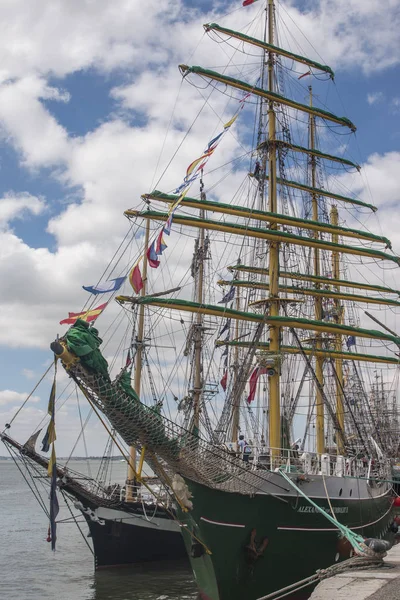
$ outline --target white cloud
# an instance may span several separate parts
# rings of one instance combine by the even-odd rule
[[[0,406],[5,406],[11,404],[21,404],[25,401],[28,396],[28,392],[21,393],[11,390],[0,390]],[[36,403],[40,401],[40,397],[36,396],[31,396],[28,402],[32,402]]]
[[[3,229],[7,226],[9,222],[16,218],[21,219],[25,217],[28,212],[34,215],[39,215],[45,208],[45,203],[43,199],[33,196],[26,192],[19,193],[7,192],[0,200],[0,228]]]
[[[31,380],[36,378],[36,373],[31,369],[24,368],[22,371],[22,373],[27,379]]]
[[[292,35],[297,31],[298,43],[309,49],[309,41],[319,51],[328,64],[352,69],[356,66],[361,67],[365,74],[369,74],[399,64],[400,59],[399,48],[400,42],[398,34],[400,23],[400,16],[396,0],[384,0],[380,3],[370,0],[319,0],[311,3],[306,10],[291,6],[284,6],[279,11],[284,19],[287,10],[293,22],[287,24]],[[316,59],[321,58],[315,51],[309,50],[307,55],[311,52]],[[301,30],[304,35],[299,35],[297,27]],[[283,29],[282,36],[287,36]]]
[[[384,97],[384,94],[381,92],[375,92],[371,93],[368,93],[367,96],[367,100],[368,104],[372,105],[383,101]]]
[[[180,14],[184,16],[185,12],[179,0],[170,0],[165,4],[152,0],[147,0],[145,7],[140,0],[116,0],[111,3],[106,0],[96,0],[71,1],[55,0],[50,4],[45,0],[40,0],[28,4],[22,0],[15,0],[1,5],[0,14],[3,23],[9,24],[4,29],[0,45],[0,52],[2,56],[2,74],[4,79],[16,76],[23,77],[33,72],[60,77],[73,72],[94,67],[105,70],[119,69],[146,64],[155,56],[162,57],[162,49],[157,51],[159,38],[167,35],[166,27]],[[163,23],[165,32],[158,27],[159,23]]]
[[[400,97],[395,97],[391,99],[391,107],[393,112],[398,113],[400,109]]]
[[[35,9],[21,0],[0,7],[0,19],[14,24],[11,44],[9,31],[0,41],[3,73],[0,89],[0,123],[3,136],[19,152],[23,165],[31,170],[53,169],[52,176],[65,185],[66,195],[76,190],[73,200],[48,221],[48,232],[55,237],[55,249],[31,248],[9,230],[0,234],[0,280],[8,283],[0,288],[0,343],[7,346],[46,347],[58,330],[63,330],[57,323],[69,311],[80,310],[88,296],[79,287],[95,282],[128,229],[122,211],[131,206],[142,206],[139,199],[166,166],[205,101],[186,81],[182,86],[176,64],[187,60],[202,34],[200,22],[218,19],[218,15],[187,14],[178,0],[163,4],[155,0],[145,3],[133,0],[65,2],[55,0],[51,5],[45,0],[35,3]],[[400,60],[396,3],[386,0],[379,6],[371,0],[323,1],[302,14],[291,4],[285,7],[315,47],[321,48],[325,61],[344,68],[360,67],[366,72],[387,68]],[[52,113],[50,99],[68,103],[69,93],[51,79],[90,68],[109,73],[125,70],[124,81],[114,88],[112,95],[119,108],[92,132],[73,138]],[[181,181],[189,160],[199,155],[210,136],[220,125],[219,116],[230,114],[233,103],[226,108],[226,96],[214,94],[210,101],[212,108],[206,107],[179,151],[160,187],[167,191]],[[397,197],[397,184],[393,174],[398,166],[398,157],[373,155],[365,167],[376,200],[383,203]],[[242,126],[240,122],[226,138],[210,164],[212,168],[232,159],[239,152],[235,137]],[[194,64],[221,65],[220,45],[207,41],[193,59]],[[282,9],[278,8],[292,33],[290,48],[317,57]],[[243,172],[224,181],[224,188],[215,192],[221,200],[234,197],[235,186],[243,180]],[[251,20],[255,11],[235,11],[229,24],[238,26]],[[168,249],[171,272],[185,268],[180,263],[181,247],[174,250]],[[156,176],[154,172],[178,92],[179,96]],[[32,197],[22,209],[37,215],[45,207]],[[104,331],[117,313],[116,306],[103,315],[99,323]],[[355,183],[358,194],[370,201],[367,185]],[[159,273],[151,273],[159,292],[164,282]],[[184,256],[190,256],[192,239],[188,237]],[[15,203],[8,211],[14,219],[19,214]],[[131,121],[133,110],[141,117],[140,125]],[[221,173],[215,173],[206,182],[217,181]],[[240,252],[236,246],[231,254]]]

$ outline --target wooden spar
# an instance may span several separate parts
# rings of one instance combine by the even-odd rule
[[[136,340],[135,370],[134,375],[134,389],[140,399],[141,393],[142,367],[143,357],[144,326],[145,316],[145,307],[143,304],[139,306],[138,323],[138,328]],[[130,457],[128,464],[128,472],[127,477],[128,483],[126,487],[126,502],[132,502],[136,500],[131,482],[134,481],[137,473],[137,455],[135,447],[131,446],[129,451]],[[143,268],[142,274],[143,286],[139,296],[143,297],[146,295],[147,281],[147,268],[148,266],[147,251],[149,243],[150,229],[150,221],[147,221],[145,230]]]
[[[391,247],[391,243],[386,237],[377,235],[347,227],[339,227],[335,228],[330,224],[303,219],[288,215],[280,214],[273,214],[267,211],[250,209],[244,206],[236,206],[220,202],[212,201],[202,201],[201,199],[186,197],[180,201],[180,206],[198,209],[204,208],[213,213],[236,216],[246,219],[254,219],[263,222],[274,222],[291,227],[300,227],[304,229],[315,230],[321,233],[337,233],[340,235],[352,238],[363,239],[383,244],[387,247]],[[152,200],[169,204],[174,204],[179,196],[174,195],[164,194],[154,191],[154,192],[142,195],[143,200],[147,201]],[[128,217],[136,215],[134,211],[127,209],[124,214]]]
[[[375,206],[356,199],[354,198],[343,196],[334,192],[327,190],[321,189],[317,189],[317,193],[322,196],[324,196],[340,201],[368,208],[374,212],[378,210]],[[289,187],[312,193],[313,191],[310,187],[300,182],[278,178],[276,182],[280,185],[288,186]]]
[[[319,150],[313,149],[315,150],[310,149],[300,146],[281,140],[276,140],[277,144],[288,148],[296,152],[303,153],[316,156],[317,158],[321,158],[327,160],[340,163],[354,168],[360,171],[361,167],[360,165],[344,158],[322,152]]]
[[[280,284],[279,288],[281,292],[288,293],[301,294],[315,297],[332,298],[335,300],[342,300],[373,304],[377,304],[400,307],[400,300],[387,299],[376,297],[371,297],[364,295],[354,294],[350,294],[339,291],[335,291],[328,289],[310,288]],[[254,289],[268,289],[270,284],[266,283],[254,282],[247,280],[219,280],[217,285],[233,285],[240,287]],[[332,283],[331,285],[336,285]]]
[[[193,216],[174,214],[174,224],[179,224],[243,236],[268,240],[273,244],[279,244],[280,242],[309,247],[313,247],[317,246],[321,249],[332,251],[335,249],[333,243],[329,241],[301,236],[285,232],[277,229],[276,225],[267,229],[258,228],[234,223],[226,223],[208,219],[203,221]],[[368,248],[359,246],[351,246],[343,244],[340,248],[341,253],[346,254],[369,257],[380,260],[388,260],[400,265],[400,257],[378,250]],[[156,211],[145,211],[129,210],[130,216],[159,221],[167,221],[169,214]]]
[[[380,364],[386,364],[400,366],[400,358],[380,356],[341,351],[340,354],[334,350],[323,348],[322,350],[317,352],[314,347],[302,347],[302,348],[287,346],[281,346],[281,350],[282,354],[300,354],[304,352],[306,355],[313,356],[321,355],[325,359],[331,359],[340,358],[344,360],[362,362],[368,362]],[[218,341],[214,344],[218,347],[226,345],[236,347],[248,348],[253,342],[249,342],[233,340],[228,342]],[[258,342],[257,347],[264,350],[269,350],[269,344],[264,342]]]
[[[375,291],[383,293],[395,294],[400,296],[400,291],[392,288],[360,282],[356,282],[345,280],[338,280],[326,277],[316,277],[308,274],[285,271],[280,271],[280,278],[319,283],[330,286],[334,285],[337,287],[345,287]],[[238,271],[268,275],[269,273],[268,269],[266,269],[244,265],[237,265],[234,267],[229,265],[227,268],[229,272]]]
[[[273,459],[280,453],[281,443],[280,389],[280,368],[278,367],[273,375],[269,377],[269,444],[271,448],[271,454]],[[270,142],[268,158],[268,170],[269,184],[268,188],[269,212],[278,213],[277,205],[276,166],[276,146],[272,143],[276,138],[276,118],[273,99],[269,99],[268,116],[269,121],[268,138]],[[269,277],[270,283],[269,304],[271,317],[279,316],[279,243],[271,240],[269,256]],[[271,352],[278,357],[280,350],[280,335],[281,329],[278,325],[270,326],[269,336]],[[274,45],[274,0],[268,0],[268,41],[269,45]],[[268,92],[274,92],[275,83],[274,78],[274,52],[268,52]],[[278,227],[276,223],[270,223],[270,228],[275,231]]]
[[[349,128],[353,132],[357,131],[355,125],[348,119],[340,117],[321,109],[313,108],[307,106],[268,90],[264,90],[258,87],[222,74],[196,66],[189,67],[188,65],[180,64],[179,68],[184,77],[190,73],[194,73],[202,77],[213,80],[243,91],[266,99],[275,103],[287,106],[305,113],[312,114],[316,116]]]
[[[222,27],[215,23],[209,23],[204,25],[204,28],[206,32],[213,30],[217,31],[226,35],[230,38],[235,38],[241,41],[258,47],[264,50],[265,54],[268,51],[288,58],[293,61],[312,67],[329,74],[332,79],[334,78],[334,74],[331,68],[326,65],[323,65],[306,57],[294,54],[282,48],[276,46],[272,46],[264,41],[245,35],[240,32]]]
[[[200,421],[201,404],[201,400],[203,385],[202,360],[203,330],[203,315],[197,312],[194,334],[194,375],[193,398],[193,433],[198,434]],[[202,304],[204,300],[203,286],[204,288],[204,252],[205,230],[200,228],[199,235],[199,242],[197,250],[197,255],[194,259],[196,265],[198,259],[200,260],[198,273],[195,273],[197,288],[196,301]],[[204,220],[204,210],[200,209],[200,218]],[[200,182],[201,190],[203,185],[201,178]]]
[[[387,340],[397,345],[400,345],[400,338],[383,332],[345,325],[340,325],[335,323],[324,321],[318,322],[314,320],[289,316],[275,316],[234,310],[230,309],[225,306],[205,304],[200,305],[195,302],[190,302],[174,298],[170,299],[148,296],[142,298],[121,295],[116,298],[117,301],[134,305],[141,303],[168,309],[193,313],[201,312],[202,314],[225,318],[237,319],[244,321],[258,323],[262,322],[271,327],[289,327],[326,333],[331,334],[339,333],[343,335],[355,335],[359,337],[383,340]],[[278,301],[282,302],[285,298],[279,298]]]
[[[343,455],[345,451],[343,440],[343,436],[345,431],[344,416],[344,408],[343,387],[344,383],[343,370],[343,359],[339,357],[334,360],[335,368],[336,410],[337,424],[339,428],[336,437],[337,448],[338,454]],[[340,279],[340,256],[339,252],[332,252],[332,270],[334,279]],[[337,324],[341,324],[343,320],[343,308],[339,299],[335,299],[334,302]],[[338,224],[338,211],[336,206],[333,206],[330,214],[331,222],[334,226]],[[339,354],[342,350],[342,335],[338,333],[335,336],[335,349]],[[332,234],[332,241],[338,244],[339,240],[337,234]]]
[[[315,361],[315,374],[319,385],[315,386],[316,402],[316,448],[318,454],[323,454],[325,450],[325,423],[323,390],[324,382],[324,374],[323,370],[324,360],[320,353],[323,347],[322,340],[322,332],[316,332],[316,347],[317,353]],[[320,277],[320,251],[316,245],[313,255],[314,277]],[[314,298],[314,307],[315,319],[322,322],[322,299],[319,295]],[[315,149],[315,122],[314,117],[311,113],[309,121],[310,135],[310,149]],[[318,199],[316,193],[312,192],[312,217],[314,221],[319,221]],[[311,169],[312,187],[316,189],[316,161],[315,156],[311,155]],[[312,106],[312,86],[309,87],[310,97],[310,106]],[[319,234],[315,231],[314,238],[319,240]],[[320,286],[319,283],[316,284],[317,290]]]

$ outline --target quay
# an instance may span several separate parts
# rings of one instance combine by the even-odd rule
[[[389,550],[382,564],[375,568],[371,567],[365,570],[353,570],[339,574],[321,581],[316,587],[309,600],[398,600],[400,597],[400,543]]]

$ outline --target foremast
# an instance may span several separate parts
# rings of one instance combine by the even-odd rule
[[[134,365],[134,381],[133,388],[139,397],[141,397],[142,367],[143,361],[144,328],[145,322],[145,304],[140,304],[138,314],[138,325],[137,334],[135,342],[136,349]],[[135,499],[134,487],[131,483],[136,481],[137,471],[136,465],[137,461],[137,455],[135,446],[130,446],[130,459],[128,464],[128,468],[126,492],[126,502],[133,502]],[[149,245],[150,227],[150,221],[147,221],[146,224],[144,242],[143,269],[142,274],[143,286],[140,293],[141,298],[146,295],[147,287],[147,271],[148,267],[147,250]]]

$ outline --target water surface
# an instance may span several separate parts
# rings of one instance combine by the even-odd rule
[[[195,600],[197,595],[191,572],[180,563],[166,563],[106,570],[94,573],[93,556],[86,542],[92,543],[87,537],[88,527],[79,515],[83,537],[74,522],[65,522],[58,525],[57,551],[53,553],[47,540],[48,519],[33,495],[13,462],[0,460],[0,547],[1,599],[8,600]],[[123,483],[125,476],[125,463],[114,463],[112,481]],[[60,511],[58,520],[68,519],[70,514],[59,493]],[[81,472],[87,472],[87,463],[79,461],[70,463],[71,468]],[[95,475],[99,465],[99,461],[91,461],[90,466]],[[43,487],[42,480],[38,477],[35,481],[39,489]],[[42,495],[47,507],[48,503],[46,490]]]

